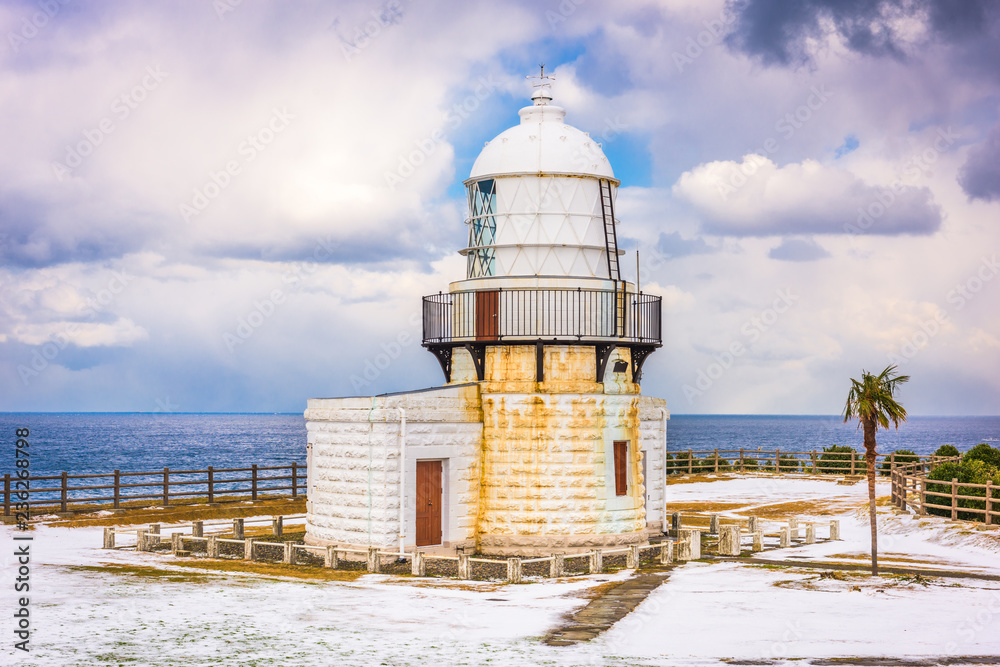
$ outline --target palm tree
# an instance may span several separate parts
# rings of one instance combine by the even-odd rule
[[[847,399],[844,414],[844,423],[853,417],[859,420],[858,428],[863,428],[870,505],[871,553],[872,575],[877,577],[877,532],[875,498],[876,452],[876,433],[879,428],[888,429],[890,422],[898,429],[900,421],[906,421],[906,410],[894,399],[894,393],[898,385],[909,381],[909,376],[896,374],[896,365],[889,365],[878,376],[863,370],[861,381],[851,379],[852,386]]]

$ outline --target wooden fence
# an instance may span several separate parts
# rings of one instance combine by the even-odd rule
[[[670,459],[666,461],[667,474],[687,474],[713,472],[742,472],[765,471],[788,473],[862,475],[866,473],[866,463],[864,455],[853,449],[849,452],[793,451],[750,449],[727,449],[668,451]],[[888,475],[893,468],[916,461],[932,465],[947,459],[933,456],[892,453],[876,455],[876,466],[880,475]]]
[[[955,478],[949,481],[941,480],[928,480],[927,476],[934,465],[922,462],[894,468],[891,475],[891,496],[893,504],[904,511],[908,506],[921,515],[939,513],[927,511],[933,509],[942,510],[949,513],[951,519],[968,519],[981,520],[987,525],[1000,524],[1000,494],[992,483],[980,484],[964,483]],[[983,489],[984,495],[966,495],[977,489]],[[960,461],[959,456],[933,462]],[[959,501],[972,501],[963,505]]]
[[[19,503],[28,501],[33,514],[40,510],[68,512],[71,506],[92,508],[109,507],[116,509],[127,503],[150,501],[163,507],[197,499],[213,504],[223,496],[227,499],[248,497],[255,501],[260,496],[289,496],[295,499],[305,488],[305,466],[294,462],[283,466],[252,466],[248,468],[209,468],[201,470],[163,470],[140,472],[122,472],[116,469],[112,473],[40,475],[23,478],[9,474],[4,475],[3,494],[4,516],[9,516]]]

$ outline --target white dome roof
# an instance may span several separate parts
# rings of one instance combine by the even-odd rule
[[[564,123],[565,109],[548,104],[551,98],[546,87],[534,93],[535,105],[520,109],[521,123],[501,133],[484,147],[473,166],[468,180],[477,180],[483,177],[504,174],[576,174],[611,179],[615,178],[610,163],[597,142],[583,132]]]

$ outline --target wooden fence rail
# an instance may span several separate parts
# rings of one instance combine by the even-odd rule
[[[20,503],[29,502],[32,513],[41,510],[68,512],[70,505],[120,508],[122,504],[137,501],[151,501],[164,507],[197,498],[205,498],[210,503],[215,503],[220,495],[242,497],[248,496],[255,501],[262,495],[299,497],[300,492],[305,492],[306,466],[294,462],[288,465],[274,466],[253,465],[248,468],[209,468],[201,470],[173,470],[168,467],[156,471],[124,472],[118,470],[108,473],[34,475],[24,478],[9,474],[4,474],[3,487],[4,516],[10,516]],[[100,484],[87,484],[84,480],[100,480]]]
[[[853,450],[849,452],[797,451],[768,450],[739,448],[733,449],[667,451],[672,458],[666,462],[667,474],[691,474],[701,472],[719,472],[723,471],[750,472],[757,470],[768,470],[784,473],[802,472],[807,473],[860,475],[866,473],[866,462],[863,454]],[[887,475],[898,466],[916,462],[931,466],[946,459],[929,455],[914,455],[893,453],[876,455],[876,466],[879,474]]]
[[[935,514],[927,509],[937,509],[949,512],[951,519],[968,518],[959,514],[974,515],[974,520],[981,520],[987,525],[1000,525],[1000,494],[997,487],[989,481],[985,484],[964,483],[955,478],[949,481],[928,479],[927,476],[932,466],[925,463],[918,463],[895,468],[891,474],[891,496],[894,506],[904,510],[911,506],[919,515]],[[968,493],[981,488],[985,495],[965,495],[961,491]],[[972,501],[979,506],[959,505],[961,500]],[[938,462],[959,461],[959,457],[938,460]]]

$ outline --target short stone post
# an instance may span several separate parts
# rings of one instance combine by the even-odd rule
[[[182,537],[179,532],[175,532],[171,534],[170,542],[171,540],[171,553],[176,556],[179,551],[183,550],[183,546]]]
[[[691,560],[691,548],[689,540],[682,537],[678,541],[674,543],[676,551],[675,555],[678,562],[683,562]]]
[[[791,532],[789,527],[785,526],[780,528],[779,541],[779,548],[785,548],[790,546],[791,538]]]
[[[709,534],[714,535],[719,534],[719,516],[716,514],[711,514],[710,519]]]
[[[722,527],[719,540],[718,552],[720,556],[739,556],[741,550],[740,527],[736,525],[727,525]]]
[[[284,544],[283,563],[289,565],[294,565],[295,563],[294,544],[291,542],[285,542]]]
[[[514,584],[521,583],[522,575],[521,559],[516,557],[508,558],[507,565],[507,581]]]
[[[138,530],[137,535],[136,550],[141,552],[148,550],[147,545],[147,531],[143,530]]]
[[[244,526],[244,520],[241,518],[234,518],[233,521],[233,527],[234,539],[241,540],[245,539]]]
[[[789,519],[788,523],[788,527],[790,531],[790,539],[795,540],[799,539],[799,528],[798,519],[793,517]]]
[[[563,576],[565,569],[565,556],[562,554],[554,554],[551,562],[550,560],[550,577],[554,578]]]
[[[204,537],[203,521],[194,521],[192,524],[192,537]]]
[[[673,559],[673,542],[668,541],[662,543],[660,546],[659,560],[661,565],[666,565],[671,563]]]
[[[103,531],[103,549],[115,549],[115,532],[113,527],[105,527]]]
[[[283,516],[277,516],[272,519],[272,532],[274,536],[282,536],[283,532]]]
[[[759,552],[763,550],[763,534],[761,531],[753,532],[752,552]]]
[[[210,558],[219,558],[219,545],[217,536],[211,535],[207,537],[207,556]]]
[[[590,574],[598,574],[603,572],[603,553],[599,550],[595,550],[590,553],[589,562],[589,568]]]
[[[337,568],[339,564],[338,556],[336,550],[336,546],[326,546],[324,557],[324,567],[329,568]]]
[[[147,550],[151,551],[160,544],[160,524],[150,524],[147,535]]]
[[[681,514],[678,512],[673,512],[671,516],[671,533],[670,533],[672,537],[679,537],[679,532],[681,528]]]
[[[749,523],[749,532],[756,533],[760,531],[760,524],[759,517],[755,516],[750,516],[748,521]]]
[[[254,561],[254,542],[255,542],[253,538],[244,538],[244,559],[250,561]]]
[[[381,560],[379,554],[378,548],[369,546],[367,558],[367,571],[371,573],[381,573]]]
[[[687,553],[687,558],[684,560],[696,560],[701,558],[701,531],[692,529],[682,529],[680,532],[680,542],[688,544]],[[681,555],[678,553],[678,560],[682,560]]]
[[[471,567],[470,556],[466,554],[458,554],[458,579],[467,580],[471,579]]]
[[[839,520],[830,520],[830,540],[840,540],[840,527]]]
[[[812,523],[806,523],[806,533],[805,540],[806,544],[815,544],[815,525]]]
[[[639,549],[639,545],[629,545],[626,557],[626,567],[630,569],[638,568],[640,560]]]
[[[426,576],[426,563],[423,551],[415,551],[413,554],[411,564],[411,574],[415,576]]]

